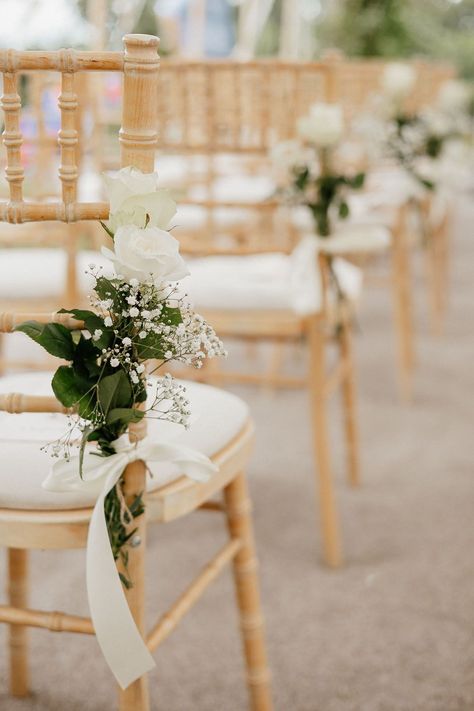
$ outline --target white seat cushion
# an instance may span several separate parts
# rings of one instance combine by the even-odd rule
[[[66,285],[66,272],[67,256],[65,250],[58,248],[27,248],[19,249],[13,248],[0,250],[0,299],[9,300],[35,298],[39,299],[56,297],[60,298],[65,291]],[[99,253],[92,251],[80,251],[77,255],[77,270],[78,280],[81,291],[85,293],[91,291],[93,284],[91,277],[87,273],[89,263],[104,267],[105,273],[111,274],[111,263]]]
[[[59,414],[36,414],[28,413],[16,415],[0,412],[0,507],[24,509],[70,509],[91,506],[96,502],[85,492],[63,493],[50,492],[42,489],[41,484],[46,477],[53,461],[49,453],[40,450],[42,446],[64,435],[66,428],[66,417]],[[214,455],[233,439],[242,429],[248,417],[248,406],[235,395],[211,386],[186,381],[186,393],[191,403],[191,427],[186,431],[181,425],[150,419],[148,423],[149,436],[194,448],[208,456]],[[50,384],[52,373],[30,373],[0,378],[0,392],[22,392],[32,394],[52,394]],[[154,478],[148,477],[148,490],[153,490],[176,478],[181,472],[172,464],[149,464]]]
[[[330,254],[342,254],[369,253],[383,251],[387,249],[391,243],[391,233],[389,229],[380,223],[362,222],[349,221],[340,225],[333,235],[328,237],[319,239],[320,249]]]
[[[247,256],[212,256],[190,261],[189,266],[191,274],[183,282],[183,286],[197,310],[201,309],[236,310],[291,310],[309,313],[319,310],[321,302],[313,281],[318,278],[318,270],[310,265],[299,263],[304,255],[299,254],[297,249],[292,255],[280,254],[263,254]],[[335,259],[334,267],[344,293],[351,299],[355,300],[359,298],[362,286],[362,274],[359,268],[341,259]],[[298,304],[304,304],[301,310]]]

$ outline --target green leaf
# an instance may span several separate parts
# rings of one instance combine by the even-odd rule
[[[295,178],[295,185],[298,190],[304,190],[308,181],[310,173],[308,168],[301,169],[303,170],[296,171]]]
[[[100,299],[104,300],[110,298],[114,298],[117,294],[117,290],[114,281],[102,276],[99,276],[96,281],[95,291]]]
[[[107,426],[118,422],[125,426],[132,422],[135,423],[140,421],[145,416],[145,412],[143,411],[132,408],[114,408],[108,412],[106,420],[107,420]]]
[[[71,314],[76,320],[84,321],[88,318],[92,316],[96,316],[95,312],[89,310],[77,309],[63,309],[58,310],[58,313],[64,313]]]
[[[176,307],[170,307],[165,305],[162,309],[160,320],[164,323],[168,325],[179,326],[182,322],[182,316],[180,308]]]
[[[365,173],[362,172],[357,174],[351,179],[350,183],[349,183],[351,187],[355,189],[359,189],[363,187],[365,180]]]
[[[339,217],[342,219],[346,219],[349,215],[349,208],[348,203],[344,201],[340,203],[339,208]]]
[[[81,376],[87,378],[92,378],[95,380],[101,371],[101,367],[98,363],[98,359],[101,351],[91,339],[85,339],[82,334],[76,346],[75,356],[72,364],[76,372]]]
[[[15,327],[14,331],[23,332],[36,342],[38,343],[44,328],[44,324],[41,324],[35,321],[27,321]]]
[[[136,348],[138,355],[141,360],[153,359],[164,360],[164,352],[162,346],[162,339],[160,335],[153,333],[148,333],[144,339],[137,340],[136,344]]]
[[[75,346],[72,337],[71,331],[61,324],[57,324],[52,323],[46,325],[41,335],[39,343],[52,355],[68,360],[72,360],[74,356]]]
[[[88,441],[88,437],[92,430],[92,427],[86,426],[83,431],[82,436],[80,447],[79,456],[79,470],[80,478],[83,479],[83,465],[85,452],[85,448]]]
[[[98,386],[98,398],[104,415],[107,416],[110,410],[117,408],[126,408],[133,404],[132,399],[132,390],[127,376],[124,371],[120,369],[115,373],[100,380]]]
[[[52,380],[52,385],[53,391],[57,399],[66,407],[71,407],[76,406],[79,402],[88,392],[92,386],[91,382],[79,376],[71,366],[60,366],[55,373]]]
[[[19,325],[15,330],[23,332],[39,344],[49,353],[54,356],[67,360],[72,360],[74,356],[75,346],[72,336],[71,331],[61,324],[52,323],[42,324],[33,321],[29,321]]]
[[[108,235],[112,238],[112,241],[114,238],[114,234],[102,220],[99,220],[99,222]]]

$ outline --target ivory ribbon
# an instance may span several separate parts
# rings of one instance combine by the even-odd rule
[[[104,510],[104,501],[119,479],[128,464],[138,460],[158,462],[173,462],[179,465],[183,473],[196,481],[205,482],[218,468],[202,453],[184,446],[154,442],[147,438],[131,446],[125,435],[114,442],[117,453],[107,457],[100,457],[87,452],[84,458],[83,479],[79,474],[79,457],[55,463],[42,485],[45,489],[58,492],[87,491],[97,498],[91,518],[88,534],[86,560],[86,571],[87,589],[91,617],[99,645],[108,665],[123,689],[154,667],[155,663],[133,619],[120,581],[110,545]]]
[[[355,223],[339,228],[332,236],[322,237],[308,233],[304,235],[290,256],[291,262],[290,284],[292,305],[295,312],[304,316],[320,311],[322,304],[322,291],[321,276],[317,261],[317,256],[319,251],[338,257],[348,253],[374,252],[386,249],[390,243],[390,236],[387,230],[382,226],[374,230],[374,225]],[[339,258],[335,265],[336,271],[344,271],[347,277],[354,276],[358,268]]]

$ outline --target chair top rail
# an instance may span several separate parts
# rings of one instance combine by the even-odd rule
[[[123,51],[106,51],[102,52],[88,51],[77,51],[73,49],[63,49],[51,51],[20,51],[12,49],[0,50],[0,73],[13,73],[27,71],[54,71],[72,73],[83,71],[123,71],[124,63]]]

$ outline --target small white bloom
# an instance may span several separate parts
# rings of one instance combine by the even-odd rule
[[[130,338],[128,337],[124,337],[122,340],[123,345],[127,347],[131,346],[132,342]]]
[[[116,357],[110,359],[110,365],[115,368],[119,366],[120,362]]]
[[[136,384],[139,382],[139,378],[138,374],[134,371],[131,371],[130,373],[130,377],[133,383]]]
[[[103,333],[101,329],[95,329],[94,333],[92,337],[92,338],[94,341],[98,341],[101,337]]]
[[[135,305],[136,303],[136,297],[132,296],[130,296],[126,298],[127,302],[127,303],[131,305]]]
[[[141,363],[140,363],[135,366],[135,370],[139,373],[140,373],[144,372],[145,368],[145,365]]]
[[[111,327],[113,324],[113,322],[110,316],[107,316],[104,320],[104,325],[107,327]]]
[[[132,288],[137,288],[139,285],[139,283],[137,279],[133,278],[129,281],[130,286],[134,287]]]
[[[130,307],[129,313],[132,318],[136,317],[139,315],[139,311],[136,307],[132,307],[131,309]]]
[[[139,338],[142,339],[146,338],[147,334],[147,331],[143,330],[139,332]]]
[[[85,340],[90,340],[92,336],[89,330],[82,330],[81,332]]]

